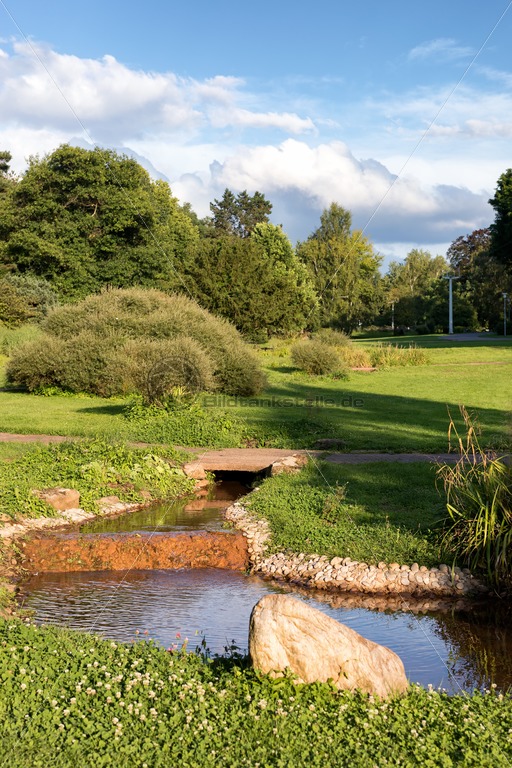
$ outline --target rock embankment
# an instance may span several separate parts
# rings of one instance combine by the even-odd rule
[[[277,579],[322,590],[332,590],[364,594],[456,597],[486,593],[488,589],[466,569],[452,568],[445,564],[430,569],[415,563],[408,565],[380,562],[375,565],[340,557],[331,558],[314,554],[296,553],[283,553],[265,554],[270,534],[268,523],[256,517],[238,502],[226,509],[225,516],[237,529],[242,530],[247,539],[249,557],[252,571]]]

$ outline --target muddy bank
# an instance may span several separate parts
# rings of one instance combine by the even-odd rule
[[[23,566],[28,572],[56,572],[146,569],[218,568],[233,570],[245,570],[249,564],[246,538],[240,533],[199,531],[192,533],[157,533],[148,535],[132,534],[61,536],[36,537],[25,543]]]

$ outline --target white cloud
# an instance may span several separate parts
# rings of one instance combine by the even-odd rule
[[[452,61],[471,57],[474,53],[473,49],[469,47],[458,45],[454,39],[450,38],[437,38],[423,43],[410,50],[408,56],[409,60],[425,60],[433,58],[439,61]]]
[[[0,57],[0,110],[7,124],[71,130],[77,131],[79,125],[87,130],[94,139],[109,140],[121,136],[137,137],[152,132],[191,137],[208,128],[245,128],[274,129],[295,134],[315,130],[312,120],[292,113],[252,110],[246,107],[247,96],[241,91],[244,81],[238,78],[220,76],[200,82],[192,79],[180,78],[172,73],[158,73],[133,70],[108,55],[98,60],[57,53],[44,45],[18,42],[13,45],[13,54]]]

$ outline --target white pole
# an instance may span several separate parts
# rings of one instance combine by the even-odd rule
[[[449,283],[449,334],[453,334],[453,293],[452,288],[453,280],[458,279],[458,276],[444,276],[444,279],[448,279]]]
[[[505,292],[503,292],[503,296],[504,304],[503,310],[504,330],[504,335],[506,338],[507,332],[507,319],[506,315],[507,311],[507,302],[508,294]]]

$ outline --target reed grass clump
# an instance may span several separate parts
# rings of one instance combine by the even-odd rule
[[[437,470],[437,477],[442,484],[446,505],[446,515],[440,544],[473,571],[484,571],[490,583],[496,588],[510,590],[512,586],[512,470],[502,459],[483,450],[480,446],[474,421],[465,408],[461,407],[466,433],[464,437],[460,436],[450,416],[449,437],[455,436],[460,457],[455,465],[441,464]]]

